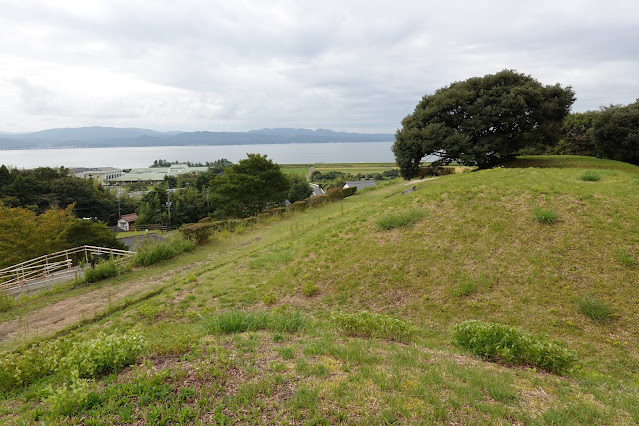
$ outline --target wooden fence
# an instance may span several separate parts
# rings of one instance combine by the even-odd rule
[[[125,250],[85,245],[41,256],[15,265],[0,269],[0,291],[9,294],[22,293],[21,289],[36,280],[44,286],[49,282],[58,281],[65,277],[71,277],[74,271],[80,271],[79,265],[93,263],[100,258],[114,259],[119,261],[134,254],[136,252]]]

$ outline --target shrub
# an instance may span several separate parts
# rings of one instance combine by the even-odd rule
[[[21,385],[26,385],[57,370],[59,361],[63,355],[68,349],[71,343],[68,339],[55,339],[57,340],[46,341],[35,344],[16,352],[7,353],[0,357],[0,389],[5,390],[9,390]]]
[[[5,293],[4,291],[0,290],[0,312],[2,312],[8,310],[14,306],[15,304],[15,299],[11,296]]]
[[[601,178],[600,174],[594,171],[590,170],[588,170],[580,176],[579,177],[578,179],[584,181],[599,181]]]
[[[297,201],[290,206],[291,210],[295,212],[302,211],[306,210],[308,207],[308,205],[306,201],[304,200],[300,200],[302,201]]]
[[[622,249],[618,252],[616,257],[619,263],[624,266],[631,267],[636,265],[637,264],[637,260],[632,256],[632,254],[627,251]]]
[[[184,225],[179,229],[184,238],[193,242],[198,245],[203,245],[208,241],[214,230],[213,226],[209,223],[199,223],[197,224]]]
[[[100,397],[95,391],[93,386],[85,379],[78,379],[77,372],[73,372],[70,385],[64,384],[59,388],[54,391],[49,385],[48,389],[51,393],[45,400],[50,406],[52,414],[59,416],[69,416],[84,409],[88,409],[99,403]]]
[[[575,354],[556,342],[546,340],[523,331],[518,328],[500,324],[483,322],[475,320],[469,320],[455,326],[453,332],[453,337],[456,344],[469,350],[476,355],[489,360],[497,360],[512,364],[519,364],[535,366],[552,372],[561,373],[567,371],[577,360]]]
[[[614,309],[608,304],[602,301],[595,297],[589,297],[582,299],[577,302],[581,313],[591,319],[602,323],[611,318],[614,313]]]
[[[248,331],[267,330],[279,332],[289,332],[297,330],[302,327],[304,321],[299,311],[284,307],[280,307],[267,312],[230,311],[214,316],[201,316],[201,326],[205,334],[228,334],[239,333]]]
[[[328,189],[328,190],[325,195],[328,197],[329,201],[333,202],[338,201],[344,198],[344,191],[342,187],[335,187]]]
[[[86,282],[92,283],[116,276],[118,275],[118,266],[114,260],[110,260],[108,261],[104,261],[97,264],[92,268],[88,268],[84,269],[84,277]]]
[[[316,207],[320,206],[329,202],[329,198],[327,194],[322,194],[324,195],[320,195],[312,197],[308,199],[308,203],[309,207]]]
[[[342,193],[343,197],[341,198],[345,198],[354,195],[357,191],[357,187],[353,186],[354,187],[342,188]]]
[[[456,297],[464,297],[469,296],[476,291],[480,284],[485,284],[486,280],[484,276],[480,275],[477,279],[473,279],[466,277],[457,282],[456,286],[450,289],[451,294]]]
[[[107,335],[101,332],[94,339],[74,343],[69,351],[64,355],[60,361],[59,369],[63,371],[76,371],[80,377],[93,377],[106,372],[116,372],[121,368],[135,362],[143,348],[144,340],[141,334],[134,329],[124,334],[120,335],[115,334]]]
[[[555,211],[551,210],[547,210],[539,208],[534,208],[533,213],[534,219],[538,222],[544,224],[548,224],[550,225],[555,223],[558,217],[558,215]]]
[[[413,209],[399,214],[389,214],[381,217],[377,219],[377,224],[379,228],[383,230],[387,230],[400,227],[406,227],[411,226],[416,223],[419,219],[423,217],[423,212]]]
[[[390,317],[386,315],[371,313],[367,311],[362,311],[358,313],[334,313],[330,316],[333,322],[348,335],[366,337],[383,338],[398,341],[410,341],[415,332],[415,328],[410,322]]]
[[[317,294],[320,290],[320,288],[314,283],[306,283],[302,288],[302,292],[305,296],[310,297],[311,297]]]
[[[190,251],[196,246],[194,242],[180,238],[172,238],[164,242],[146,243],[140,248],[132,260],[133,266],[147,266],[176,256],[181,253]]]

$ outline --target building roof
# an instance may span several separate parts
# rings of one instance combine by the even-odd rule
[[[133,169],[128,173],[116,178],[109,179],[109,181],[118,182],[152,181],[162,181],[165,176],[175,176],[190,173],[201,173],[207,171],[209,167],[189,167],[186,165],[173,165],[168,168],[159,167],[155,168],[139,168]]]
[[[120,219],[123,220],[125,220],[127,222],[135,222],[133,221],[137,220],[138,216],[136,213],[132,213],[130,214],[122,215]]]
[[[374,187],[376,186],[376,182],[372,180],[361,180],[357,181],[346,181],[343,187],[345,188],[350,187],[357,187],[358,191],[368,187]]]
[[[319,185],[315,184],[309,184],[309,185],[313,191],[314,192],[310,195],[312,196],[316,196],[323,195],[325,192]]]

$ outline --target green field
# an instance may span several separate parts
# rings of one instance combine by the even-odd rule
[[[233,234],[219,234],[207,245],[156,266],[140,268],[101,283],[24,300],[0,314],[0,337],[5,351],[52,335],[74,349],[99,346],[100,332],[128,338],[127,330],[137,330],[145,342],[133,365],[78,380],[59,370],[27,383],[5,387],[0,400],[0,423],[14,424],[39,422],[97,424],[126,423],[157,424],[299,423],[304,424],[639,424],[639,296],[639,167],[589,158],[525,157],[504,168],[444,176],[417,184],[417,192],[400,195],[407,187],[402,181],[390,182],[338,202],[280,218],[273,218]],[[506,324],[555,341],[576,355],[578,363],[560,375],[531,364],[517,365],[478,357],[453,343],[453,326],[470,319]],[[65,366],[76,359],[69,355],[61,355]],[[1,367],[0,385],[10,380]]]
[[[322,172],[333,171],[337,171],[346,173],[350,173],[355,175],[359,173],[365,174],[380,173],[398,167],[393,163],[317,163],[319,164],[291,165],[281,165],[282,171],[287,174],[294,173],[298,173],[308,175],[310,167],[314,167],[314,169]]]

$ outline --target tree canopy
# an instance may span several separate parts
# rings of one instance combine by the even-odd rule
[[[264,211],[269,207],[280,204],[285,200],[290,187],[290,182],[282,172],[279,166],[268,159],[266,155],[254,154],[247,154],[248,158],[241,160],[236,164],[226,169],[224,175],[215,177],[211,182],[211,188],[218,215],[229,217],[247,217],[256,215]]]
[[[575,99],[574,92],[570,87],[563,88],[558,84],[546,87],[530,76],[510,70],[504,70],[498,73],[461,81],[439,89],[432,95],[424,96],[413,112],[402,120],[402,128],[397,131],[395,143],[392,148],[402,176],[407,179],[418,175],[420,163],[426,155],[439,155],[439,162],[446,164],[454,161],[483,168],[491,167],[514,157],[519,150],[541,140],[557,142],[563,118],[568,114]]]
[[[639,99],[634,103],[626,106],[616,105],[612,105],[601,110],[594,119],[592,123],[592,136],[597,154],[602,157],[634,164],[639,165]]]

